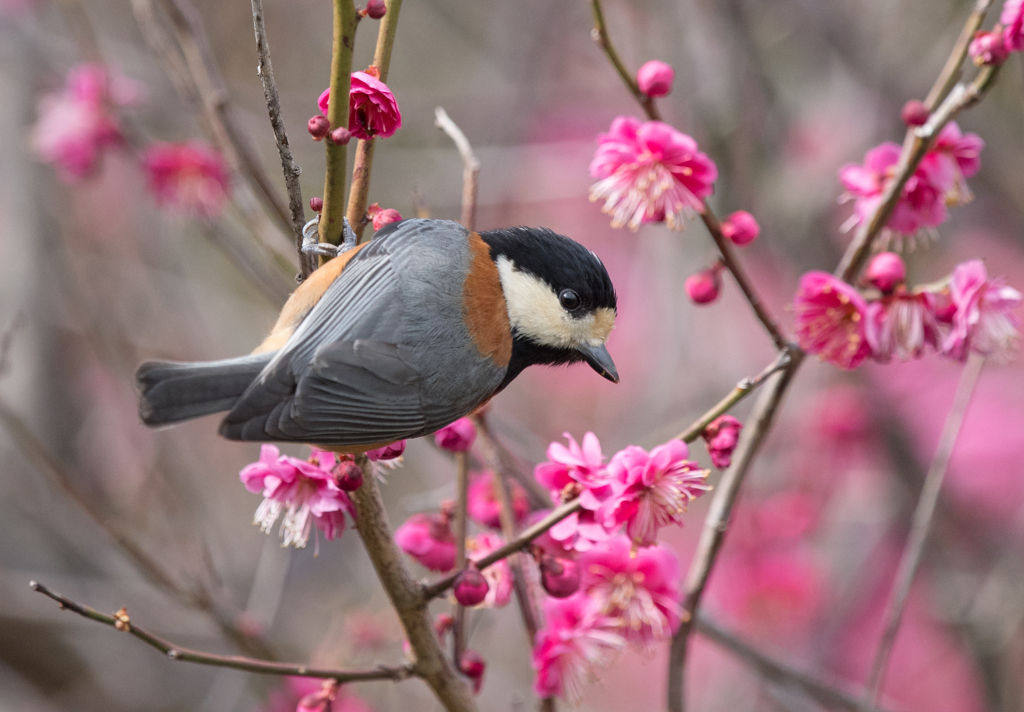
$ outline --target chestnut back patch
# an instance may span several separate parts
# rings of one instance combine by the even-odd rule
[[[477,233],[471,233],[468,238],[470,251],[470,264],[463,288],[463,318],[478,350],[483,357],[491,359],[494,364],[503,368],[507,367],[512,354],[512,338],[507,309],[498,269],[490,255],[490,248]]]

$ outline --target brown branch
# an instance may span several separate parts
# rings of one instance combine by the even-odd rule
[[[579,500],[575,499],[556,508],[544,518],[521,532],[519,536],[474,563],[476,568],[482,570],[516,552],[528,547],[532,541],[547,531],[556,524],[580,509]],[[427,600],[440,596],[453,584],[458,572],[456,572],[422,588],[422,595]]]
[[[542,509],[550,507],[552,503],[548,491],[529,473],[522,472],[516,464],[515,459],[498,437],[494,433],[487,418],[476,418],[479,435],[482,441],[488,442],[494,449],[499,472],[519,483],[525,490],[533,508]]]
[[[709,206],[705,203],[701,218],[720,252],[723,262],[738,284],[746,299],[768,333],[777,349],[782,350],[788,348],[788,340],[783,333],[778,323],[770,313],[757,293],[737,258],[730,242],[722,232],[721,223]]]
[[[350,494],[356,509],[355,525],[377,574],[401,622],[415,657],[414,670],[432,689],[440,702],[448,712],[474,712],[476,707],[468,688],[461,680],[443,652],[429,617],[423,590],[411,577],[403,565],[401,556],[395,544],[372,465],[364,456],[358,456],[357,461],[364,473],[364,485]]]
[[[878,699],[884,680],[889,659],[901,621],[906,602],[922,556],[947,467],[984,361],[983,357],[972,354],[962,372],[952,406],[943,428],[934,459],[925,479],[913,517],[910,533],[901,558],[885,613],[885,625],[873,662],[869,678],[868,689],[863,701],[862,709],[870,709]]]
[[[835,686],[824,682],[815,676],[802,671],[754,648],[740,638],[726,631],[704,613],[697,613],[695,627],[699,633],[749,665],[765,678],[779,684],[796,688],[827,708],[852,712],[860,712],[860,703],[857,697]]]
[[[789,365],[796,348],[792,347],[780,352],[777,358],[756,376],[752,378],[745,378],[738,382],[732,391],[685,430],[675,437],[689,444],[697,439],[711,422],[728,411],[736,404],[752,393],[771,376]]]
[[[295,676],[332,679],[342,682],[377,680],[405,680],[414,674],[413,665],[390,667],[383,666],[370,670],[348,671],[344,670],[313,668],[302,664],[290,663],[281,663],[240,656],[232,656],[203,652],[177,645],[131,622],[126,610],[122,608],[114,615],[108,615],[72,600],[51,590],[42,584],[32,581],[31,588],[57,602],[62,610],[69,610],[88,619],[107,625],[128,633],[163,653],[171,660],[228,668],[263,674]]]
[[[463,187],[461,217],[460,222],[471,232],[475,230],[476,210],[480,164],[473,152],[470,144],[464,133],[450,118],[442,107],[436,107],[435,112],[435,125],[449,136],[455,144],[460,154],[463,164]]]
[[[634,75],[630,73],[620,58],[611,41],[606,25],[600,0],[591,0],[592,11],[595,25],[592,31],[592,37],[609,59],[625,84],[644,110],[650,120],[662,120],[653,98],[646,95],[641,91]]]
[[[367,223],[366,215],[372,166],[376,141],[372,139],[359,140],[356,150],[351,188],[347,210],[347,217],[358,241],[361,241]],[[380,73],[380,81],[387,81],[393,47],[402,0],[386,0],[386,13],[380,21],[373,63]]]
[[[314,256],[302,252],[303,228],[305,221],[305,212],[299,179],[301,168],[295,164],[281,112],[280,99],[274,76],[264,18],[262,0],[251,0],[255,38],[258,56],[257,72],[261,80],[269,116],[280,158],[288,197],[288,209],[300,267],[300,276],[304,281],[315,268],[316,261]]]
[[[328,118],[332,129],[347,128],[349,124],[349,102],[351,83],[352,59],[358,17],[352,0],[333,0],[333,37]],[[324,141],[326,153],[326,167],[323,199],[324,203],[319,224],[319,242],[337,245],[341,243],[345,210],[345,187],[347,167],[347,145],[335,143],[328,138]]]
[[[466,541],[468,530],[468,457],[466,452],[455,452],[456,476],[455,534],[456,544],[456,552],[455,571],[463,571],[467,565],[466,546]],[[466,610],[461,604],[456,603],[454,610],[453,645],[453,663],[458,668],[465,645]]]
[[[961,32],[953,49],[935,82],[924,101],[925,106],[930,110],[934,110],[947,95],[956,83],[961,75],[961,68],[967,56],[970,43],[982,25],[988,11],[993,4],[993,0],[977,0],[971,13]]]

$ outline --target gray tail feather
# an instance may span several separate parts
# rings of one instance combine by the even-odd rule
[[[150,427],[170,424],[230,409],[270,361],[276,352],[270,352],[221,361],[193,363],[150,361],[141,364],[136,372],[136,382],[140,396],[139,413],[143,422]]]

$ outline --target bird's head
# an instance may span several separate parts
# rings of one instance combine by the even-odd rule
[[[541,363],[556,364],[585,361],[604,378],[617,383],[619,378],[605,343],[614,325],[616,314],[616,297],[613,285],[603,264],[595,254],[575,241],[544,228],[517,227],[481,233],[497,266],[513,335],[513,353],[508,380],[528,365]]]

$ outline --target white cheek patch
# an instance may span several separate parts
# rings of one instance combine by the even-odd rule
[[[614,311],[604,307],[582,318],[574,318],[562,307],[557,296],[549,285],[537,277],[517,270],[508,258],[500,256],[497,265],[511,325],[520,333],[539,344],[555,348],[575,348],[585,343],[595,346],[603,344],[614,324]]]

